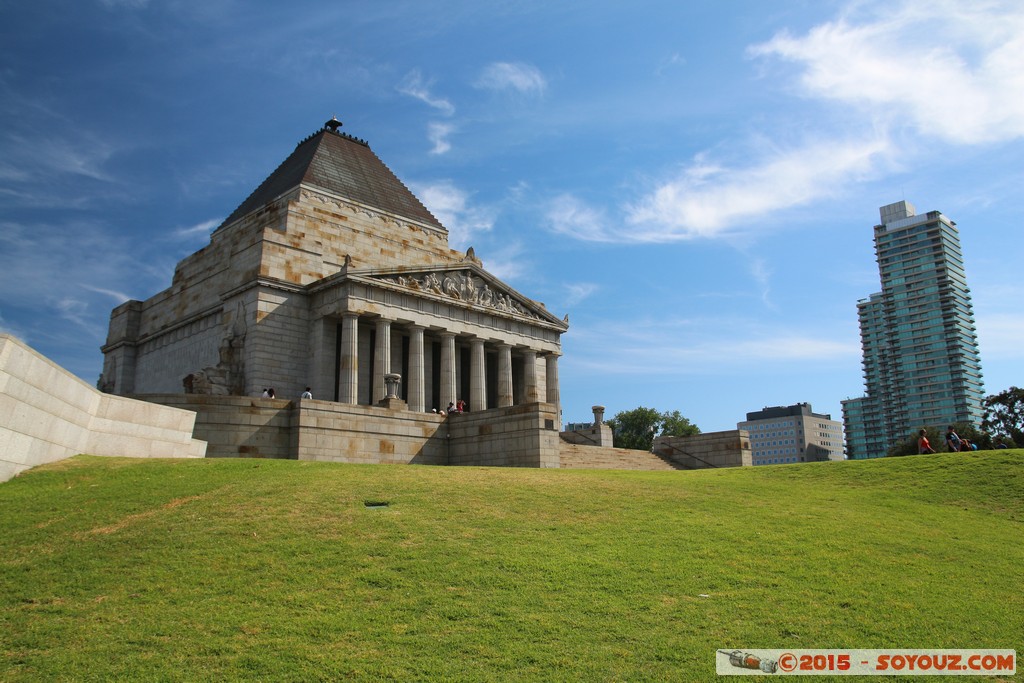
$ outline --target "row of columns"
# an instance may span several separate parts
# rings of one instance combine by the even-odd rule
[[[358,403],[358,314],[347,314],[342,317],[341,356],[339,366],[339,402],[353,404]],[[405,378],[409,410],[423,413],[426,409],[425,397],[424,326],[406,325],[410,336],[408,370],[409,377]],[[374,403],[384,398],[387,393],[383,377],[391,372],[391,320],[377,319],[375,328],[374,367],[371,396]],[[444,406],[457,401],[455,333],[445,331],[440,333],[441,344],[440,365],[440,404]],[[475,337],[470,343],[471,354],[469,410],[476,411],[486,409],[487,394],[485,341]],[[513,406],[512,346],[508,344],[498,344],[497,407]],[[528,349],[523,352],[525,381],[524,400],[528,403],[540,401],[537,378],[537,351]],[[546,356],[546,402],[559,404],[557,354],[551,353]]]

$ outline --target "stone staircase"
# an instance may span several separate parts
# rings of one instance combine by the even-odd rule
[[[560,468],[569,469],[613,469],[636,470],[674,470],[682,468],[650,452],[626,449],[579,445],[563,441],[559,443],[560,457]]]

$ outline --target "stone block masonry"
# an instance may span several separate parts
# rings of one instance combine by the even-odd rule
[[[145,395],[145,400],[196,412],[196,436],[209,442],[207,457],[246,457],[295,459],[368,464],[410,464],[488,466],[559,467],[559,443],[553,406],[543,402],[448,416],[312,399],[292,401],[232,396],[205,396],[186,394]]]
[[[729,430],[682,437],[659,436],[655,438],[653,448],[654,453],[675,463],[685,469],[695,469],[748,466],[753,466],[752,452],[749,435],[746,430]]]
[[[0,483],[26,469],[83,453],[105,456],[148,457],[204,457],[207,444],[193,439],[194,413],[154,404],[101,393],[12,336],[0,333]]]

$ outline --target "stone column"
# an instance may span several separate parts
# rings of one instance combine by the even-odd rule
[[[456,398],[455,345],[455,334],[450,332],[442,332],[441,337],[440,398],[440,409],[447,410],[448,405],[455,402]]]
[[[310,344],[311,348],[311,366],[307,383],[311,388],[313,396],[322,400],[332,400],[334,396],[335,378],[333,372],[337,371],[339,359],[335,336],[338,329],[337,319],[329,318],[319,318],[311,324]]]
[[[356,404],[358,400],[358,324],[359,316],[355,314],[344,314],[342,320],[342,335],[339,376],[339,403]]]
[[[554,353],[548,353],[545,358],[546,362],[546,402],[554,405],[556,416],[556,426],[560,431],[561,425],[561,417],[560,396],[558,372],[558,354]]]
[[[535,403],[540,401],[537,378],[537,355],[535,350],[527,349],[523,351],[524,369],[524,403]]]
[[[507,344],[500,344],[498,347],[499,354],[498,377],[498,407],[508,407],[513,405],[513,390],[512,375],[511,346]]]
[[[376,323],[376,331],[374,355],[374,366],[372,400],[374,405],[386,397],[385,375],[391,373],[391,340],[390,329],[391,321],[386,319],[378,319]]]
[[[487,397],[486,386],[486,361],[484,341],[480,339],[472,339],[471,344],[471,385],[469,409],[475,411],[485,410]]]
[[[411,324],[408,329],[410,330],[409,361],[409,375],[407,385],[409,410],[413,412],[425,412],[424,350],[424,327]]]

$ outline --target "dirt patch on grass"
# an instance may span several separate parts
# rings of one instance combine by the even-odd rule
[[[129,515],[112,524],[98,527],[76,534],[76,538],[82,538],[99,535],[106,535],[114,533],[136,523],[152,517],[162,512],[175,509],[191,502],[221,495],[228,487],[222,488],[199,495],[182,497],[170,501],[156,508]]]

